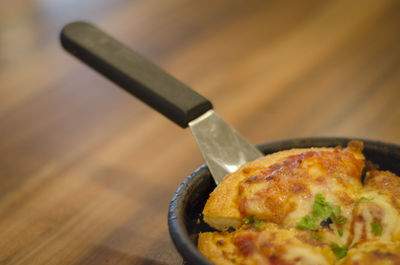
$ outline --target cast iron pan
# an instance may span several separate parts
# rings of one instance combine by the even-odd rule
[[[182,256],[186,264],[197,265],[211,265],[212,263],[201,254],[197,249],[197,240],[199,232],[215,231],[203,222],[201,212],[209,195],[215,187],[214,182],[206,165],[203,165],[186,178],[177,190],[171,201],[169,209],[168,222],[170,234],[175,245]],[[379,165],[379,170],[388,170],[400,176],[400,146],[392,144],[375,141],[359,139],[341,138],[303,138],[301,139],[291,139],[264,143],[257,146],[263,153],[268,154],[287,149],[296,148],[319,147],[330,147],[341,146],[345,147],[350,140],[361,140],[364,144],[364,154],[367,160]]]

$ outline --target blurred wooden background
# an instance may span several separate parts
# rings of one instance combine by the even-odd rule
[[[199,1],[171,0],[73,0],[2,0],[0,6],[0,264],[181,264],[181,259],[168,236],[167,213],[169,201],[183,179],[204,162],[189,131],[181,129],[64,52],[59,44],[58,35],[63,25],[74,20],[91,21],[157,64],[211,100],[219,114],[253,143],[295,137],[318,136],[342,136],[372,139],[400,144],[400,1],[259,1],[213,0]]]

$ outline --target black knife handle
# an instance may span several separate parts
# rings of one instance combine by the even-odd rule
[[[91,67],[127,91],[135,96],[179,125],[184,128],[188,126],[188,123],[212,108],[211,102],[191,89],[187,86],[170,75],[132,50],[89,23],[83,22],[74,22],[67,25],[62,29],[61,36],[61,43],[66,50]]]

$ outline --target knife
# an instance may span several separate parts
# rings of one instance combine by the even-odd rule
[[[243,164],[261,157],[262,153],[241,136],[214,111],[211,102],[149,61],[96,27],[90,23],[79,21],[66,25],[62,30],[60,36],[61,42],[64,48],[73,55],[127,91],[183,128],[190,127],[210,171],[217,185],[218,185],[227,174],[235,171]]]

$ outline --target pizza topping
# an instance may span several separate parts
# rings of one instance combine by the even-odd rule
[[[330,217],[325,220],[321,221],[320,225],[323,227],[330,227],[330,224],[334,223],[333,222],[331,218]]]
[[[248,216],[243,218],[242,220],[244,224],[248,224],[254,222],[254,216],[252,215],[253,216]]]
[[[324,197],[320,194],[317,194],[315,197],[314,204],[312,205],[313,215],[315,218],[319,218],[320,219],[325,220],[330,217],[333,213],[333,211],[332,204],[326,201]]]
[[[254,252],[256,248],[254,240],[254,235],[250,234],[245,234],[243,235],[239,235],[233,238],[233,243],[237,246],[241,253],[242,253],[246,256],[250,255]]]
[[[360,199],[355,202],[356,207],[359,203],[363,202],[366,202],[374,200],[374,198],[369,198],[362,196]]]
[[[377,236],[381,236],[382,234],[382,228],[380,224],[376,222],[371,222],[370,224],[372,233],[376,235]]]
[[[341,216],[341,206],[333,206],[332,203],[326,201],[324,197],[320,193],[315,196],[314,202],[312,206],[312,217],[308,215],[304,216],[296,225],[296,228],[301,229],[305,229],[314,230],[318,229],[316,223],[320,221],[321,226],[329,227],[330,224],[335,223],[339,225],[343,225],[347,220],[346,218]]]
[[[336,256],[338,259],[342,259],[342,258],[346,257],[348,251],[348,247],[346,246],[340,247],[338,244],[334,243],[333,243],[331,248],[333,252]]]
[[[255,219],[253,215],[245,217],[242,220],[244,224],[253,224],[256,228],[260,228],[264,223],[264,221],[256,219]]]
[[[314,233],[311,234],[311,235],[313,239],[314,239],[318,240],[322,238],[322,237]]]
[[[256,228],[260,228],[263,224],[264,222],[261,220],[254,220],[254,225]]]
[[[315,230],[317,229],[316,224],[316,220],[308,215],[306,215],[296,224],[296,228],[300,229],[304,229]]]

